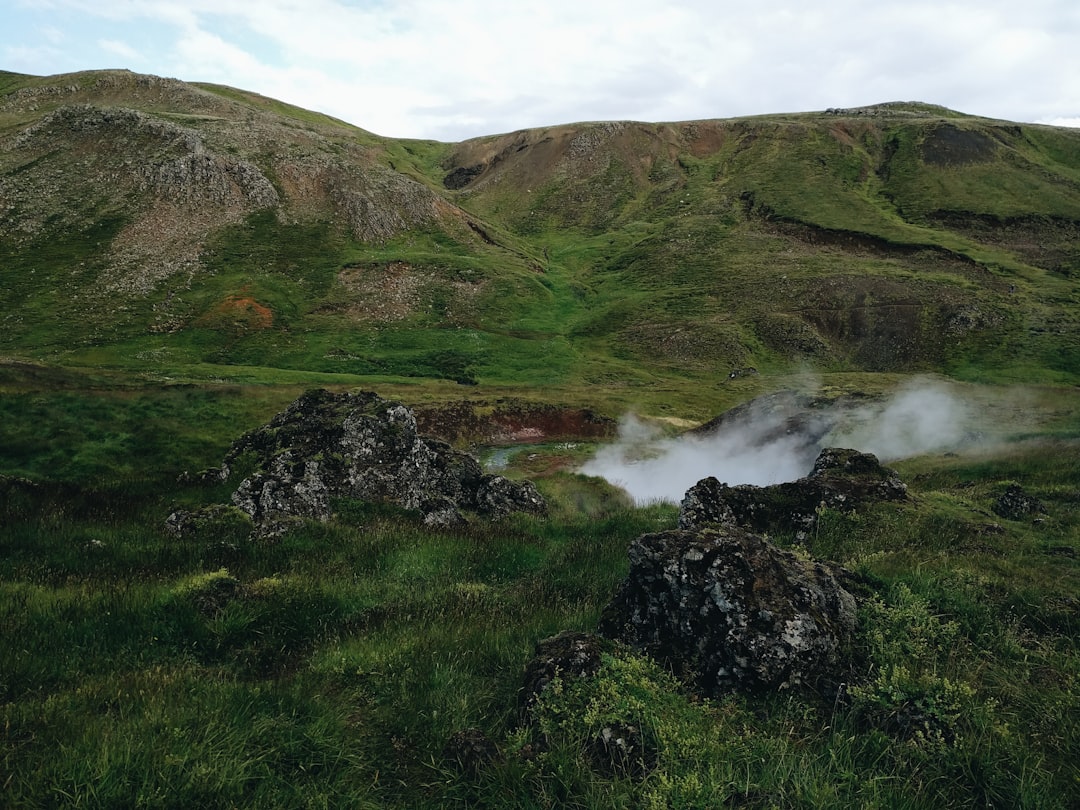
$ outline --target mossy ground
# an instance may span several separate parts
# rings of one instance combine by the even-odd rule
[[[565,447],[511,454],[511,474],[537,474],[553,514],[434,533],[399,511],[343,502],[338,523],[300,525],[274,544],[254,543],[226,518],[184,541],[165,534],[162,523],[172,508],[227,501],[228,487],[175,483],[177,472],[215,465],[233,436],[264,420],[298,392],[289,386],[124,387],[114,372],[93,377],[50,369],[8,369],[4,397],[5,473],[31,477],[37,486],[8,485],[2,503],[0,601],[4,799],[12,806],[229,806],[748,807],[1069,807],[1077,796],[1079,654],[1075,593],[1080,592],[1077,418],[1060,397],[1041,400],[1049,417],[1019,441],[981,455],[914,459],[899,465],[914,495],[911,504],[885,504],[860,515],[825,512],[805,551],[847,565],[865,578],[869,594],[856,668],[844,695],[827,701],[793,694],[700,701],[650,662],[626,652],[607,661],[597,679],[562,684],[537,709],[546,743],[516,724],[522,673],[536,640],[566,629],[592,629],[627,568],[626,547],[641,533],[675,526],[675,507],[632,508],[616,489],[551,467],[544,457],[565,459]],[[598,761],[596,737],[614,722],[641,728],[649,745],[648,768]],[[500,756],[476,770],[461,771],[443,752],[451,734],[477,727],[498,744]],[[1045,523],[1004,520],[990,511],[993,500],[1015,481],[1048,506]]]

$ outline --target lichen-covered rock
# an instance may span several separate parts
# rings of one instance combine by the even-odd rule
[[[504,517],[514,512],[543,513],[547,507],[542,497],[531,482],[516,482],[497,475],[487,474],[482,477],[476,489],[475,497],[476,511],[494,518]]]
[[[995,502],[992,508],[995,514],[1010,520],[1022,520],[1040,514],[1045,514],[1047,511],[1044,505],[1037,499],[1030,495],[1018,484],[1011,484]]]
[[[809,475],[796,481],[763,487],[748,485],[729,486],[712,477],[701,480],[687,492],[680,506],[679,526],[683,529],[692,529],[712,524],[741,526],[758,532],[794,531],[798,538],[814,528],[818,509],[823,507],[847,511],[871,502],[904,500],[908,489],[892,469],[882,466],[874,455],[848,449],[826,448],[819,455]]]
[[[733,525],[696,532],[680,530],[644,535],[629,547],[630,571],[611,603],[603,611],[600,634],[624,642],[660,661],[709,696],[737,690],[764,691],[796,686],[824,689],[844,668],[844,651],[856,628],[856,599],[839,583],[838,572],[822,563],[801,558]]]
[[[233,493],[233,502],[260,526],[271,526],[286,516],[329,520],[335,498],[390,503],[422,513],[428,525],[450,525],[462,521],[461,509],[497,519],[515,511],[543,513],[547,506],[531,482],[514,482],[484,473],[476,460],[442,442],[419,435],[411,409],[370,392],[341,393],[318,390],[305,393],[266,425],[241,437],[228,452],[222,469],[228,474],[239,461],[254,468]]]

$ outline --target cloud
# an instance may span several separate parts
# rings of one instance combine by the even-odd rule
[[[128,60],[133,63],[139,61],[144,57],[135,49],[123,42],[116,40],[99,40],[98,45],[102,50],[116,55]]]
[[[554,0],[529,6],[484,0],[357,0],[264,0],[258,4],[239,0],[26,0],[18,5],[75,41],[88,20],[107,21],[114,32],[102,37],[114,54],[119,43],[143,42],[137,31],[147,24],[171,33],[146,69],[167,75],[239,86],[331,114],[385,135],[457,139],[533,126],[602,119],[682,120],[849,106],[894,100],[923,100],[982,115],[1019,120],[1074,118],[1080,90],[1080,6],[1071,0],[1034,0],[1021,6],[1002,0],[916,0],[903,4],[871,4],[854,0],[826,0],[812,4],[770,0],[749,4],[724,0],[677,0],[662,4],[644,0]],[[18,20],[7,27],[8,54],[31,29]],[[31,32],[32,49],[47,44],[42,34]],[[47,65],[48,53],[21,54]]]
[[[1080,116],[1074,117],[1059,117],[1046,120],[1041,120],[1037,122],[1054,126],[1080,128]]]

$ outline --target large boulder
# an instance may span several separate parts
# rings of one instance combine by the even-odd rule
[[[759,536],[732,525],[698,531],[675,530],[641,536],[629,548],[630,572],[605,610],[599,628],[602,635],[626,643],[660,661],[705,694],[715,696],[736,690],[758,692],[797,686],[828,691],[829,686],[841,678],[846,659],[844,653],[856,628],[856,599],[840,583],[842,571],[780,549]]]
[[[484,473],[476,460],[440,441],[420,435],[412,411],[400,403],[384,399],[371,392],[337,393],[317,389],[304,394],[266,424],[244,435],[229,449],[221,473],[227,479],[238,466],[251,470],[233,493],[232,501],[262,529],[296,517],[327,521],[332,515],[334,500],[344,498],[393,504],[422,513],[428,524],[447,525],[463,520],[461,509],[488,517],[501,517],[516,511],[543,513],[547,506],[531,482],[517,482]]]
[[[882,466],[874,455],[849,449],[827,448],[820,452],[809,475],[796,481],[763,487],[748,485],[729,486],[712,477],[701,480],[687,492],[680,506],[679,525],[683,530],[713,525],[738,525],[753,531],[771,533],[790,531],[800,538],[813,529],[820,507],[849,511],[871,502],[904,500],[907,496],[907,487],[892,469]]]

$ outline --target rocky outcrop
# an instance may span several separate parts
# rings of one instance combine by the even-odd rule
[[[1037,499],[1030,495],[1018,484],[1011,484],[995,502],[992,508],[995,514],[1001,517],[1012,520],[1024,520],[1047,512],[1045,506]]]
[[[317,390],[305,393],[266,425],[248,433],[235,442],[226,457],[222,471],[227,479],[238,466],[253,469],[234,491],[232,501],[265,532],[288,518],[308,518],[325,521],[332,517],[334,500],[343,498],[389,503],[420,512],[429,525],[449,525],[464,520],[463,511],[497,519],[513,512],[544,513],[546,504],[531,482],[513,482],[500,476],[484,474],[476,460],[442,442],[419,435],[413,411],[401,404],[369,392],[341,393]]]
[[[277,191],[259,168],[250,162],[210,151],[196,130],[136,110],[77,104],[61,107],[22,132],[14,143],[17,148],[44,147],[54,143],[85,142],[100,143],[101,151],[117,151],[122,144],[143,150],[154,157],[133,168],[125,164],[124,168],[133,172],[135,181],[140,188],[168,200],[196,205],[236,206],[251,210],[277,206],[280,201]]]
[[[819,454],[809,475],[796,481],[763,487],[748,485],[729,486],[712,477],[701,480],[687,492],[680,508],[679,525],[681,529],[692,529],[712,524],[741,526],[753,531],[774,533],[794,531],[798,540],[814,528],[820,507],[847,511],[871,502],[905,500],[907,488],[894,471],[881,465],[874,455],[848,449],[827,448]]]
[[[383,242],[401,232],[426,225],[439,219],[441,207],[446,206],[429,188],[402,174],[372,165],[364,173],[342,172],[331,186],[329,196],[338,212],[343,216],[358,239],[369,242]]]
[[[630,572],[610,604],[604,610],[599,630],[604,636],[624,642],[660,661],[708,696],[736,690],[758,692],[797,686],[825,689],[841,674],[845,664],[844,652],[856,628],[856,599],[840,584],[841,570],[794,555],[743,529],[731,525],[699,531],[676,530],[642,536],[629,548]]]
[[[548,749],[549,741],[544,731],[545,719],[558,718],[572,712],[579,719],[575,710],[558,705],[560,692],[555,692],[555,706],[545,705],[540,699],[548,689],[563,689],[579,679],[596,677],[600,674],[605,654],[617,658],[625,656],[627,649],[595,634],[575,631],[564,631],[556,636],[537,642],[534,658],[527,664],[519,704],[521,724],[533,731],[532,739],[519,751],[522,757],[528,759]],[[606,775],[642,779],[655,768],[659,754],[656,737],[643,733],[643,728],[634,721],[634,710],[629,710],[625,719],[610,716],[589,729],[582,752],[586,760],[595,770]],[[604,686],[600,685],[597,690],[602,695]]]

